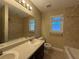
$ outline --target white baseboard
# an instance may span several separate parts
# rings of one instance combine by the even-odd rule
[[[53,47],[51,48],[57,51],[62,52],[63,52],[64,49],[55,47]]]

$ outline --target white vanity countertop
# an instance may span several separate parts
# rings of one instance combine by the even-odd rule
[[[0,50],[10,46],[18,43],[26,41],[32,38],[35,38],[33,37],[26,37],[28,38],[23,37],[21,38],[15,39],[15,40],[4,43],[0,44]]]
[[[8,51],[15,51],[19,53],[19,59],[29,59],[31,57],[29,56],[33,56],[32,55],[44,42],[44,40],[38,40],[34,42],[32,42],[28,41],[22,44],[11,49]]]

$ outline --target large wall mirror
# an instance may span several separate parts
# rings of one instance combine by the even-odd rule
[[[34,17],[30,16],[29,15],[26,19],[25,17],[24,26],[24,35],[27,36],[32,37],[30,36],[35,36],[36,28],[36,19]]]
[[[12,6],[8,6],[7,11],[7,15],[5,12],[5,5],[2,9],[0,6],[0,43],[2,43],[14,40],[24,37],[29,37],[33,36],[38,37],[41,35],[41,23],[40,19],[37,19],[37,18],[27,14],[24,12]],[[5,13],[6,15],[8,18],[7,17],[7,21],[6,23]],[[4,32],[5,29],[6,32]],[[2,21],[3,20],[5,21]]]
[[[4,23],[5,25],[4,20],[3,22],[5,14],[4,11],[5,13],[4,7],[0,7],[0,43],[2,43],[10,41],[15,40],[20,38],[25,37],[24,32],[24,28],[25,26],[24,25],[25,19],[28,20],[27,17],[28,19],[28,14],[27,14],[20,10],[15,8],[16,7],[9,6],[8,9],[8,15],[7,13],[8,17],[8,23],[5,24],[8,25],[7,28],[8,26],[8,31],[6,30],[8,34],[6,35],[8,39],[7,41],[6,41],[4,35],[5,37],[6,32],[4,32],[4,25],[5,27]],[[27,31],[26,29],[26,34],[27,32]],[[27,28],[27,26],[25,27]],[[27,22],[26,21],[26,23],[27,23]]]
[[[36,30],[36,19],[35,18],[31,16],[26,14],[27,13],[24,13],[21,11],[12,7],[9,7],[8,12],[8,24],[5,25],[8,25],[8,33],[7,37],[8,35],[8,39],[9,40],[5,41],[4,36],[4,34],[2,30],[4,29],[4,25],[3,27],[4,22],[1,20],[4,18],[1,16],[4,16],[4,13],[3,15],[4,11],[5,10],[1,10],[5,8],[0,8],[0,43],[2,43],[14,40],[24,37],[33,36],[35,36]],[[1,12],[3,11],[3,13]],[[3,24],[1,23],[3,22]],[[3,35],[3,36],[2,37],[2,35]]]
[[[15,10],[11,8],[9,8],[9,14],[8,27],[8,41],[14,40],[19,38],[23,37],[23,33],[24,29],[23,26],[24,18],[27,17],[23,14],[21,14],[23,13],[18,10]]]

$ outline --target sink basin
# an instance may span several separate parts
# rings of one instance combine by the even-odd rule
[[[27,41],[31,44],[35,44],[39,42],[39,40],[38,39],[34,39],[31,41]]]
[[[4,54],[0,56],[0,59],[18,59],[18,53],[14,51],[7,51],[2,53]]]

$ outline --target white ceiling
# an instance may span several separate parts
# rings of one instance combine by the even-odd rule
[[[31,1],[41,12],[45,12],[56,9],[61,8],[63,8],[70,7],[79,3],[79,0],[31,0]],[[45,6],[49,4],[51,4],[51,7],[48,8]]]

